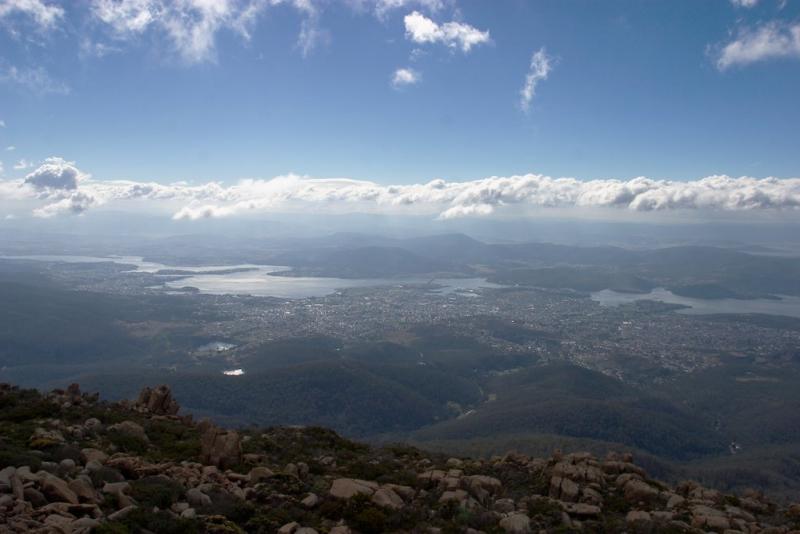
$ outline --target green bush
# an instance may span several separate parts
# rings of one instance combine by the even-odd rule
[[[125,433],[112,430],[107,433],[108,440],[119,450],[123,452],[132,453],[138,455],[143,455],[148,448],[148,444],[143,440]]]
[[[199,534],[204,531],[202,521],[194,519],[175,518],[165,511],[155,512],[138,509],[128,514],[124,519],[114,522],[106,523],[95,529],[95,533],[106,534],[124,534],[148,531],[160,534]]]
[[[156,506],[162,509],[167,509],[174,503],[184,494],[184,487],[168,477],[161,475],[145,477],[131,482],[131,496],[142,505],[152,506]]]

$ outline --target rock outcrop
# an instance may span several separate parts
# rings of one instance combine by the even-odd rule
[[[408,447],[372,448],[349,441],[321,428],[280,428],[234,431],[176,416],[177,405],[164,387],[144,391],[136,403],[104,404],[72,387],[46,396],[0,384],[0,452],[0,534],[29,532],[87,534],[101,527],[107,532],[280,532],[292,534],[382,532],[462,532],[467,533],[590,532],[800,534],[800,504],[779,505],[756,491],[731,496],[689,481],[672,486],[653,479],[627,455],[555,454],[548,458],[532,458],[515,452],[489,459],[449,458]],[[31,421],[17,422],[14,413],[34,414]]]
[[[143,388],[135,404],[135,408],[157,415],[176,415],[180,409],[179,405],[172,395],[170,388],[165,385],[160,385],[152,389],[148,387]]]
[[[198,426],[201,433],[200,443],[201,447],[201,462],[221,468],[228,468],[240,463],[242,460],[242,455],[241,438],[238,432],[231,430],[225,430],[218,427],[207,421],[203,421]]]

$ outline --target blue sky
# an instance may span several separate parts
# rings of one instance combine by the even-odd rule
[[[319,178],[345,177],[384,185],[425,183],[435,178],[456,182],[531,173],[585,180],[646,178],[687,182],[711,175],[790,178],[800,176],[800,3],[796,0],[533,1],[421,0],[125,0],[0,0],[0,132],[1,158],[6,179],[21,179],[49,157],[61,156],[98,180],[175,181],[235,183],[242,178],[268,178],[292,172]],[[519,95],[530,74],[535,90],[526,105]]]

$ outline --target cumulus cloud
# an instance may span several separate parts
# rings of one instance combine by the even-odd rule
[[[434,43],[440,43],[452,48],[459,48],[465,53],[469,52],[472,47],[490,42],[490,31],[482,31],[468,24],[454,21],[439,24],[416,10],[404,17],[405,30],[407,39],[419,44]]]
[[[716,65],[718,69],[724,70],[737,65],[745,66],[760,61],[782,58],[800,58],[800,23],[789,24],[779,21],[772,21],[753,28],[744,28],[739,31],[735,39],[716,48]]]
[[[0,82],[6,83],[18,86],[26,90],[40,95],[49,94],[69,94],[70,88],[64,83],[54,79],[41,67],[33,68],[19,68],[15,66],[4,67],[0,65]]]
[[[27,197],[34,197],[46,203],[33,211],[34,216],[47,218],[63,214],[81,215],[92,206],[100,203],[91,186],[83,188],[83,184],[91,179],[90,175],[79,170],[74,163],[59,157],[50,157],[22,180],[0,182],[0,199],[23,199]]]
[[[25,177],[24,183],[31,186],[38,191],[77,190],[79,181],[88,177],[78,169],[73,162],[67,161],[59,157],[52,157],[46,159],[43,164]]]
[[[418,184],[388,185],[343,178],[319,179],[292,174],[269,179],[247,179],[228,185],[212,182],[195,185],[179,182],[168,184],[122,180],[107,181],[94,179],[77,168],[74,163],[58,158],[50,158],[22,180],[0,180],[0,200],[14,200],[40,203],[33,214],[40,217],[83,213],[89,209],[108,204],[123,210],[125,202],[136,202],[136,209],[141,209],[143,203],[155,210],[166,211],[178,220],[194,220],[283,211],[305,211],[309,209],[334,212],[375,211],[394,213],[425,214],[440,219],[487,216],[506,210],[526,212],[546,210],[550,208],[601,208],[639,212],[678,210],[739,211],[758,210],[800,210],[800,178],[765,178],[712,176],[690,181],[655,180],[643,177],[626,180],[611,179],[586,181],[573,178],[555,178],[538,174],[530,174],[457,182],[440,179]]]
[[[23,158],[24,159],[21,159],[13,166],[14,170],[24,170],[33,166],[32,163]]]
[[[533,53],[523,87],[520,91],[520,105],[524,112],[528,112],[532,101],[535,95],[537,85],[542,81],[546,80],[552,68],[553,58],[548,56],[544,48],[540,48],[539,50]]]
[[[759,0],[730,0],[733,5],[737,7],[750,8],[754,7],[758,4]]]
[[[399,68],[393,73],[391,83],[393,87],[398,88],[405,86],[417,84],[421,81],[421,74],[416,70],[409,68]]]
[[[48,218],[64,214],[80,215],[87,211],[93,205],[97,203],[96,198],[86,193],[78,192],[74,192],[56,201],[34,210],[32,215],[42,218]]]
[[[46,3],[41,0],[0,0],[0,20],[15,14],[21,14],[30,17],[41,29],[48,29],[54,27],[57,23],[64,15],[64,9],[57,5],[52,3]]]

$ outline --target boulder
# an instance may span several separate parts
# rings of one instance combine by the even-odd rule
[[[23,496],[24,494],[24,500],[30,503],[36,508],[44,506],[48,504],[48,502],[44,495],[39,491],[32,487],[24,488]]]
[[[211,505],[211,498],[200,490],[196,488],[190,488],[186,493],[186,497],[188,502],[192,507],[197,508],[203,508]]]
[[[516,508],[514,500],[509,498],[503,498],[495,501],[493,505],[493,510],[500,513],[507,513],[514,512]]]
[[[134,503],[133,499],[129,496],[131,489],[129,482],[113,482],[111,483],[105,483],[102,489],[102,493],[110,495],[116,498],[118,507],[121,508],[130,508]]]
[[[640,479],[629,479],[624,486],[624,494],[627,501],[637,503],[642,501],[647,502],[653,500],[659,496],[659,491]]]
[[[137,509],[137,505],[129,505],[115,512],[108,515],[107,518],[111,521],[118,521],[123,519],[127,516],[132,512]]]
[[[403,485],[393,484],[386,484],[381,487],[389,488],[394,491],[398,495],[405,501],[413,499],[416,493],[415,489],[411,487]]]
[[[14,472],[9,476],[10,482],[9,486],[14,497],[20,500],[23,499],[24,489],[24,484],[18,473]]]
[[[637,510],[629,511],[626,517],[626,522],[630,525],[634,525],[639,524],[648,523],[652,520],[650,513],[646,511]]]
[[[348,499],[360,494],[371,496],[380,488],[376,482],[345,478],[341,478],[333,481],[331,488],[329,492],[331,496],[344,499]]]
[[[394,510],[401,509],[405,504],[403,500],[396,492],[389,488],[384,487],[377,490],[371,497],[372,502],[382,507]]]
[[[160,385],[154,388],[145,387],[140,393],[135,405],[140,410],[159,415],[174,415],[178,413],[180,407],[173,397],[170,388],[166,385]]]
[[[97,503],[99,500],[92,484],[80,477],[72,480],[68,483],[69,488],[76,494],[80,502],[89,503]]]
[[[290,522],[282,526],[277,530],[278,534],[293,534],[300,528],[300,524],[296,522]]]
[[[730,521],[724,512],[704,505],[698,505],[692,507],[691,511],[692,515],[692,526],[698,528],[703,528],[706,530],[718,531],[722,532],[731,528]]]
[[[526,514],[518,513],[514,513],[500,520],[499,525],[505,532],[512,533],[526,533],[530,532],[530,519]]]
[[[502,484],[500,480],[493,477],[482,475],[473,475],[462,478],[469,489],[480,489],[492,494],[498,494],[502,489]]]
[[[0,470],[0,484],[10,487],[10,476],[16,473],[16,468],[12,466],[8,466]]]
[[[81,450],[81,458],[85,464],[94,461],[99,462],[97,463],[102,464],[108,459],[108,455],[104,452],[100,450],[92,448],[85,448]]]
[[[463,502],[467,501],[469,498],[469,494],[465,491],[460,489],[458,490],[451,490],[443,492],[439,500],[440,503],[445,503],[450,501]]]
[[[132,437],[144,442],[150,442],[143,427],[137,423],[127,420],[108,427],[108,431],[113,431],[127,436]]]
[[[215,466],[222,469],[227,469],[242,462],[242,457],[241,438],[238,432],[231,430],[224,430],[217,427],[210,423],[205,421],[198,426],[201,432],[201,460],[203,464]]]
[[[309,508],[314,508],[320,503],[320,498],[316,494],[312,493],[302,499],[301,503],[304,507]]]
[[[67,482],[53,475],[47,474],[41,482],[41,490],[50,502],[66,502],[72,504],[79,504],[78,496],[70,488]]]
[[[251,469],[248,476],[250,484],[256,484],[274,476],[274,472],[266,467],[259,466]]]
[[[580,493],[580,488],[575,482],[569,479],[558,476],[553,476],[550,481],[550,496],[556,499],[568,502],[576,502]]]
[[[48,531],[57,533],[64,532],[71,532],[71,525],[74,519],[74,518],[58,514],[49,514],[44,520],[44,524],[48,527]]]

